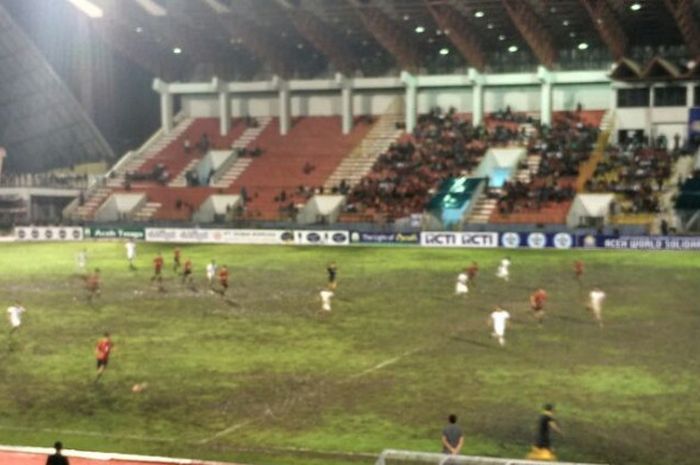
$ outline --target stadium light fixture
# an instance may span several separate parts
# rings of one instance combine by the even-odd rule
[[[403,15],[403,20],[406,21],[408,21],[410,19],[410,15],[406,14]]]
[[[88,0],[67,0],[79,10],[91,18],[101,18],[104,14],[102,9],[90,1]]]
[[[578,44],[577,48],[580,50],[585,50],[589,48],[589,46],[586,42],[582,42]]]
[[[499,41],[502,41],[506,39],[506,36],[502,34],[501,33],[498,37]]]
[[[566,27],[569,26],[570,22],[569,20],[563,20],[562,25]]]
[[[508,52],[513,53],[517,52],[518,51],[518,47],[516,45],[512,45],[508,47]]]
[[[474,14],[475,17],[477,18],[481,18],[485,16],[485,15],[484,11],[480,10],[477,10]]]
[[[166,16],[168,11],[154,0],[132,0],[148,13],[153,16]]]
[[[173,53],[177,55],[181,54],[182,53],[182,49],[180,47],[177,47],[173,48]]]
[[[630,10],[635,11],[639,11],[642,7],[642,5],[640,3],[636,2],[631,5],[630,6]]]
[[[417,26],[415,29],[415,32],[419,34],[423,33],[425,31],[425,27],[421,26]]]
[[[487,29],[492,29],[494,28],[494,24],[492,23],[488,23],[487,25]]]
[[[444,56],[449,54],[449,49],[447,48],[441,48],[439,52],[440,55]]]

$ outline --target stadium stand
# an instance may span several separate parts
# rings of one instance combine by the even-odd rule
[[[272,124],[261,133],[256,143],[265,154],[253,160],[245,171],[234,181],[232,188],[236,193],[245,192],[246,217],[258,219],[275,219],[285,210],[291,213],[325,185],[327,181],[342,162],[343,158],[351,153],[371,130],[373,123],[360,119],[349,135],[343,135],[340,130],[340,119],[336,117],[308,117],[297,119],[290,132],[285,137],[279,134],[276,124]]]

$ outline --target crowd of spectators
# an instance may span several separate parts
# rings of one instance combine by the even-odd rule
[[[606,150],[604,159],[597,165],[593,178],[586,183],[586,190],[590,192],[612,192],[621,196],[622,201],[616,203],[617,210],[611,213],[660,213],[659,193],[663,190],[666,180],[670,177],[673,160],[672,154],[663,146],[651,147],[648,142],[640,141],[633,141],[628,144],[609,146]]]
[[[527,147],[529,154],[540,154],[541,161],[538,171],[531,173],[532,180],[528,183],[516,181],[505,184],[501,194],[497,194],[500,212],[508,213],[526,208],[536,209],[548,202],[562,202],[572,199],[575,194],[571,179],[578,175],[579,165],[588,158],[598,136],[598,128],[583,123],[579,115],[581,110],[561,115],[551,127],[543,126],[527,115],[515,113],[508,108],[490,115],[486,126],[475,126],[453,110],[444,113],[437,108],[419,118],[413,134],[394,144],[378,158],[371,171],[349,193],[345,209],[349,213],[381,213],[392,219],[422,211],[441,183],[446,179],[470,174],[477,166],[488,148],[515,144]],[[519,169],[528,169],[524,160]]]
[[[443,180],[468,174],[477,166],[488,147],[509,144],[527,137],[526,133],[500,126],[488,130],[480,126],[474,126],[465,118],[453,109],[443,113],[439,108],[435,108],[430,113],[420,116],[413,133],[400,142],[393,144],[385,153],[381,154],[369,173],[349,193],[345,211],[352,213],[383,213],[390,219],[402,217],[422,210]],[[339,192],[342,186],[336,186]]]
[[[535,124],[533,134],[527,147],[529,155],[540,155],[539,170],[530,173],[531,181],[527,183],[516,180],[504,184],[497,208],[502,215],[526,210],[537,211],[550,202],[560,203],[572,200],[576,194],[573,183],[579,172],[579,165],[589,158],[597,139],[599,131],[596,127],[583,123],[580,117],[580,111],[561,114],[553,123],[551,127]],[[526,162],[518,169],[527,169]]]

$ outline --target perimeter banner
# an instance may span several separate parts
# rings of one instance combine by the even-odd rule
[[[149,242],[184,243],[202,243],[225,244],[283,244],[290,243],[294,241],[293,231],[276,230],[225,229],[172,228],[145,228],[145,239]]]
[[[420,243],[420,233],[392,233],[370,232],[363,232],[355,231],[351,233],[351,239],[352,243],[373,244],[397,245],[402,244],[416,245]]]
[[[633,250],[700,250],[700,236],[628,236],[582,235],[577,238],[577,247],[589,248],[622,249]]]
[[[101,239],[126,239],[145,240],[145,229],[142,227],[124,228],[118,227],[105,227],[94,226],[92,227],[84,227],[84,238]]]
[[[475,248],[495,248],[499,246],[498,239],[498,233],[492,232],[422,232],[420,235],[420,242],[421,246],[436,247],[452,247]]]
[[[499,242],[501,247],[508,248],[515,248],[524,247],[536,249],[546,248],[569,249],[575,246],[574,236],[572,234],[563,232],[557,233],[527,232],[508,232],[501,233]]]
[[[83,231],[82,227],[33,227],[15,227],[14,232],[15,239],[21,241],[78,241],[83,240]]]

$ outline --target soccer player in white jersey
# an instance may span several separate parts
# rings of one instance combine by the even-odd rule
[[[331,311],[331,300],[334,296],[334,291],[329,287],[324,289],[320,291],[320,296],[322,304],[322,311],[329,312]]]
[[[87,250],[85,249],[81,249],[76,256],[76,265],[78,269],[79,272],[83,272],[86,270],[87,264]]]
[[[509,257],[504,257],[506,258],[502,259],[497,269],[496,276],[504,280],[505,281],[509,281],[509,269],[511,262]]]
[[[216,277],[217,268],[215,260],[211,260],[211,262],[207,264],[206,269],[206,275],[208,283],[210,288],[213,286],[215,277]]]
[[[590,292],[589,297],[589,303],[588,308],[593,314],[594,318],[601,328],[603,327],[602,314],[602,304],[605,299],[606,295],[601,289],[596,287]]]
[[[468,292],[468,276],[466,268],[457,276],[457,280],[455,286],[455,295],[466,295]]]
[[[132,270],[136,269],[133,263],[136,253],[136,244],[134,240],[130,239],[126,242],[125,246],[127,259],[129,263],[129,268]]]
[[[21,325],[21,319],[22,315],[25,311],[24,307],[22,307],[21,303],[18,301],[11,306],[7,309],[8,316],[11,327],[10,334],[14,333]]]
[[[501,346],[505,346],[505,331],[507,326],[507,322],[510,318],[510,313],[499,306],[496,306],[494,311],[490,314],[490,325],[492,326],[493,330],[492,336],[496,338]]]

